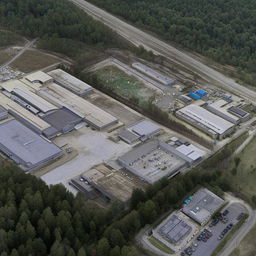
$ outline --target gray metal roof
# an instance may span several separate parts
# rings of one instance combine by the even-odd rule
[[[192,199],[188,204],[184,205],[182,211],[197,222],[201,224],[204,224],[220,207],[224,204],[224,200],[219,197],[207,189],[203,188],[199,190],[194,194]]]
[[[60,132],[61,132],[63,128],[64,128],[68,125],[75,125],[82,121],[82,118],[77,115],[68,109],[64,107],[63,108],[56,110],[51,111],[47,113],[41,117],[44,121],[48,123],[53,127]]]
[[[150,136],[152,134],[156,133],[160,130],[160,126],[148,120],[142,120],[128,128],[137,134],[141,136]]]
[[[177,243],[178,242],[192,230],[192,227],[188,225],[185,221],[181,220],[178,216],[174,215],[173,214],[166,223],[160,228],[158,232],[168,240],[171,240],[172,242]]]
[[[0,150],[2,151],[19,164],[23,165],[26,169],[33,169],[43,163],[56,157],[62,153],[61,149],[54,144],[40,136],[35,133],[26,127],[16,120],[10,120],[0,125]]]

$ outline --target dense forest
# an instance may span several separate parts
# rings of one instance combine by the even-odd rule
[[[136,24],[140,27],[150,30],[162,36],[164,39],[175,42],[179,45],[198,52],[219,62],[239,67],[250,72],[256,72],[256,1],[252,0],[217,0],[213,1],[205,0],[130,0],[89,0],[93,3]]]
[[[227,184],[220,173],[210,172],[212,173],[194,171],[184,176],[180,176],[170,180],[164,179],[154,185],[148,187],[146,191],[138,190],[134,191],[130,204],[126,206],[118,202],[114,202],[107,211],[87,201],[85,197],[81,195],[75,197],[61,185],[57,185],[49,187],[41,180],[14,167],[0,167],[0,256],[15,255],[25,256],[32,255],[38,256],[48,255],[61,256],[66,255],[71,256],[75,255],[84,256],[135,256],[139,254],[130,246],[136,233],[146,224],[155,222],[163,213],[174,208],[178,207],[183,197],[198,185],[206,185],[221,194],[219,186],[225,190],[228,189]]]
[[[79,43],[84,43],[88,45],[99,46],[104,47],[117,46],[119,42],[114,32],[107,27],[93,19],[67,0],[0,0],[0,28],[9,29],[18,32],[23,35],[33,38],[40,37],[42,40],[40,44],[51,50],[55,50],[69,55],[69,47],[80,47]]]

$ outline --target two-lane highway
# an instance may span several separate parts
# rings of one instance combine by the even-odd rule
[[[139,29],[123,21],[101,9],[83,0],[69,0],[71,1],[82,9],[88,14],[99,20],[132,43],[137,46],[142,45],[147,49],[151,50],[155,53],[164,56],[172,61],[184,66],[185,67],[202,76],[206,80],[213,83],[218,86],[237,94],[242,95],[254,103],[256,100],[256,92],[249,89],[237,83],[232,79],[213,69],[198,60],[166,43],[151,35],[146,33]]]

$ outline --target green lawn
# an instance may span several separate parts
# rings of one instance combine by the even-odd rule
[[[149,242],[154,246],[165,253],[172,254],[174,254],[174,251],[172,250],[167,246],[155,238],[151,236],[151,237],[148,238]]]
[[[256,232],[256,225],[255,225],[242,241],[238,247],[228,256],[255,256],[256,254],[256,246],[255,242]]]
[[[256,194],[256,140],[256,136],[245,149],[238,155],[236,157],[240,159],[240,162],[236,168],[234,160],[230,164],[230,170],[229,176],[230,184],[235,191],[244,196],[250,201],[251,197]]]
[[[117,94],[120,96],[127,98],[138,97],[142,99],[147,99],[154,95],[154,90],[145,86],[144,84],[133,76],[131,76],[114,66],[107,66],[95,72],[95,73],[101,83],[110,88]]]
[[[1,30],[1,27],[0,29],[1,36],[0,43],[0,47],[4,47],[14,45],[23,45],[25,42],[24,38],[17,34],[13,32],[4,30]]]

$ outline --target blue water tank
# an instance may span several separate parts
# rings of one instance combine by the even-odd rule
[[[200,97],[199,95],[192,92],[191,92],[187,95],[190,97],[195,100],[197,100],[201,99],[201,95]]]

